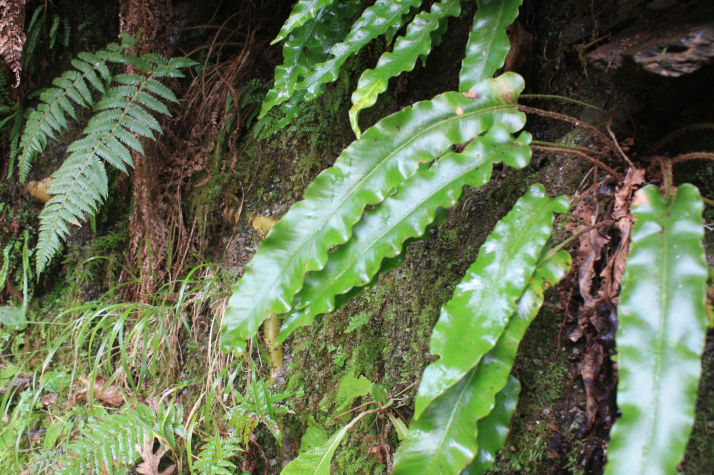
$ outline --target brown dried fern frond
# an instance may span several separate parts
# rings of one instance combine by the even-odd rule
[[[26,36],[24,32],[25,10],[25,0],[0,0],[0,55],[13,72],[15,76],[15,83],[13,87],[17,87],[20,83],[22,51]]]

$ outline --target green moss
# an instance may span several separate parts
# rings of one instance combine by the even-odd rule
[[[682,472],[687,474],[710,473],[714,456],[714,333],[710,332],[702,362],[702,378],[699,385],[694,427],[687,447],[682,465]]]
[[[569,432],[561,430],[560,410],[565,406],[563,399],[569,399],[573,395],[563,393],[571,384],[568,374],[568,361],[564,351],[559,351],[555,356],[552,342],[557,338],[561,316],[548,312],[542,312],[533,323],[522,341],[513,372],[521,380],[522,388],[517,409],[512,421],[512,428],[508,439],[491,471],[493,473],[547,473],[556,464],[547,453],[552,440],[561,436],[565,439],[561,444],[572,444],[576,428],[574,424]],[[580,389],[573,388],[576,392]]]

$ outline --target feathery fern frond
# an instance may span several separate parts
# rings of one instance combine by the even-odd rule
[[[74,68],[65,72],[53,81],[53,86],[40,92],[40,104],[31,111],[26,121],[20,142],[19,175],[21,183],[25,182],[31,168],[33,159],[42,152],[50,139],[55,139],[55,134],[67,130],[67,115],[76,121],[76,108],[91,108],[94,103],[92,89],[103,94],[111,79],[111,74],[107,63],[123,63],[128,59],[120,53],[134,42],[133,38],[125,36],[121,45],[112,42],[103,49],[93,53],[87,52],[80,53],[71,63]]]
[[[180,68],[190,64],[189,60],[167,60],[159,55],[146,55],[139,58],[134,58],[130,60],[138,71],[145,74],[121,74],[113,78],[117,84],[107,91],[94,107],[96,113],[89,121],[83,132],[84,136],[70,145],[67,150],[71,154],[53,175],[48,191],[51,196],[40,215],[40,229],[37,247],[36,265],[39,274],[58,250],[70,231],[70,225],[79,223],[89,215],[94,215],[108,194],[108,181],[104,161],[123,172],[133,165],[131,150],[144,154],[139,137],[155,139],[155,133],[161,134],[161,128],[158,122],[146,109],[167,115],[168,110],[160,100],[177,102],[174,93],[156,78],[183,77]]]
[[[411,71],[419,58],[429,54],[432,47],[432,33],[438,30],[444,18],[457,16],[461,13],[460,0],[446,0],[433,4],[429,12],[421,12],[410,23],[404,36],[397,37],[393,51],[384,53],[378,62],[375,68],[364,71],[359,79],[357,87],[352,96],[352,107],[349,112],[350,123],[357,137],[361,135],[358,122],[358,117],[361,110],[373,106],[379,95],[387,89],[389,79],[407,71]]]
[[[198,455],[198,459],[192,464],[192,472],[204,475],[230,475],[236,472],[236,466],[229,459],[235,457],[238,453],[242,452],[238,438],[234,436],[224,438],[217,434],[206,440],[204,445]]]
[[[135,409],[119,414],[113,414],[90,420],[80,438],[68,445],[66,456],[58,462],[61,467],[57,473],[64,474],[93,473],[114,473],[131,466],[139,460],[141,456],[135,447],[144,445],[145,440],[156,439],[176,450],[176,435],[182,435],[183,421],[183,408],[179,405],[172,405],[166,408],[160,403],[157,413],[144,404],[139,404]]]

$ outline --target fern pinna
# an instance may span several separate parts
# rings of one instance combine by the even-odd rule
[[[88,109],[92,107],[95,101],[91,89],[103,94],[112,78],[108,63],[126,63],[127,57],[120,52],[134,44],[134,39],[125,35],[121,44],[111,43],[101,50],[94,52],[82,52],[70,62],[75,69],[68,70],[53,80],[53,86],[40,92],[40,104],[31,111],[26,121],[20,142],[19,171],[20,182],[24,183],[30,171],[34,158],[43,151],[50,139],[55,139],[55,134],[68,130],[67,115],[76,120],[76,108]]]
[[[157,438],[163,446],[167,446],[174,452],[178,452],[177,436],[186,438],[183,426],[183,409],[181,405],[170,405],[166,407],[160,403],[156,411],[143,404],[138,404],[136,408],[123,413],[118,413],[90,419],[79,438],[71,443],[67,449],[65,456],[59,459],[57,473],[64,474],[95,473],[123,473],[139,460],[141,456],[138,449]]]
[[[162,101],[178,102],[174,93],[159,81],[160,78],[183,77],[180,69],[192,65],[192,61],[185,58],[167,59],[157,54],[149,54],[139,58],[125,57],[135,68],[138,74],[120,74],[111,78],[115,85],[106,91],[94,107],[94,114],[83,131],[83,137],[68,146],[69,156],[53,175],[48,190],[51,196],[40,215],[40,229],[37,247],[36,263],[38,272],[42,271],[57,251],[70,231],[70,226],[95,213],[108,194],[108,181],[104,161],[123,172],[133,165],[131,150],[144,154],[140,138],[155,139],[155,133],[161,133],[161,127],[149,111],[167,115],[169,111]]]

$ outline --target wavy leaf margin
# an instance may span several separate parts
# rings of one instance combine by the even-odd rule
[[[619,326],[616,336],[618,373],[617,403],[623,415],[613,426],[608,452],[607,474],[634,473],[644,474],[675,473],[682,458],[692,428],[707,325],[706,296],[707,265],[702,241],[704,234],[702,214],[703,203],[697,187],[685,183],[670,200],[663,197],[656,186],[648,185],[637,192],[632,210],[635,219],[618,308]]]

